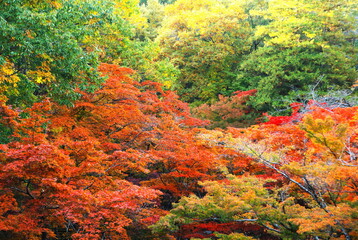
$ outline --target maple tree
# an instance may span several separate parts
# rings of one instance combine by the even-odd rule
[[[143,113],[138,106],[141,101],[149,101],[150,93],[143,93],[131,83],[131,79],[125,76],[133,70],[107,65],[103,65],[100,70],[106,74],[112,74],[108,81],[108,85],[94,94],[84,94],[83,101],[77,102],[74,108],[58,105],[49,101],[44,101],[22,111],[14,110],[8,106],[2,105],[2,124],[9,127],[12,131],[11,142],[1,146],[1,203],[1,229],[7,237],[41,238],[39,237],[70,236],[74,239],[105,238],[126,238],[125,227],[131,224],[141,224],[140,220],[153,215],[153,201],[160,195],[158,191],[134,185],[124,179],[126,171],[145,171],[145,154],[134,147],[144,143],[151,131],[145,129],[157,123]],[[133,161],[139,158],[144,161]]]
[[[299,239],[313,238],[354,239],[357,235],[356,219],[357,187],[357,107],[351,108],[337,108],[333,109],[312,107],[312,111],[300,117],[294,112],[295,122],[292,118],[280,119],[273,117],[272,122],[245,129],[231,128],[219,138],[216,132],[207,131],[200,136],[210,144],[223,146],[251,157],[252,164],[262,165],[261,176],[251,170],[240,176],[228,175],[228,180],[212,181],[202,183],[207,193],[204,197],[193,196],[182,198],[166,216],[161,218],[153,227],[156,232],[178,232],[183,226],[214,221],[218,224],[224,223],[245,222],[260,225],[273,234],[284,238]],[[245,228],[243,227],[232,232],[243,232]],[[220,224],[216,230],[220,232]]]
[[[95,105],[88,102],[78,102],[74,109],[58,105],[49,101],[43,101],[24,111],[14,110],[2,104],[2,123],[12,129],[12,142],[1,146],[1,204],[1,229],[7,238],[19,238],[34,239],[60,237],[76,239],[110,238],[129,239],[124,228],[131,224],[140,224],[140,220],[153,215],[153,202],[158,196],[160,192],[143,187],[137,186],[125,180],[121,172],[126,170],[127,163],[121,161],[120,150],[114,151],[114,147],[106,147],[106,142],[101,141],[100,127],[93,123],[106,115],[101,115],[95,110],[102,110],[104,114],[109,113],[110,105],[105,108],[99,105],[99,109],[95,109]],[[129,70],[117,69],[119,79],[125,80]],[[114,89],[103,88],[96,96],[100,99],[100,94]],[[123,111],[127,106],[123,106],[118,108]],[[107,121],[115,121],[113,117]],[[93,110],[87,112],[85,108]]]

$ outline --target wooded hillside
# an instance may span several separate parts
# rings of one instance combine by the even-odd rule
[[[33,240],[68,239],[131,239],[135,240],[158,239],[282,240],[286,239],[303,240],[358,239],[358,144],[357,68],[357,2],[349,0],[285,0],[178,0],[170,1],[148,0],[1,0],[0,5],[0,239]]]

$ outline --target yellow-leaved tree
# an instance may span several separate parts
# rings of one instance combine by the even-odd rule
[[[180,69],[181,73],[177,82],[173,89],[177,90],[184,100],[191,102],[195,102],[212,101],[216,99],[218,94],[229,94],[231,89],[231,84],[236,78],[236,73],[237,66],[240,61],[242,54],[250,50],[251,46],[249,38],[252,32],[244,6],[241,1],[227,1],[215,0],[203,1],[179,0],[172,4],[167,6],[165,10],[165,19],[162,27],[159,31],[159,35],[156,40],[161,48],[161,58],[169,58],[171,62]]]

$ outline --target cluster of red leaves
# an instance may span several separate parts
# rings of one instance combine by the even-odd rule
[[[294,103],[290,104],[292,111],[292,112],[290,116],[270,116],[269,114],[265,113],[264,116],[268,118],[268,121],[263,124],[268,124],[281,125],[290,123],[297,122],[300,120],[301,115],[299,112],[299,111],[303,105],[302,103]]]

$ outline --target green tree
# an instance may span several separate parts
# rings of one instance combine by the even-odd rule
[[[136,78],[140,81],[150,80],[163,83],[164,88],[170,89],[176,82],[179,74],[178,68],[171,63],[169,59],[165,58],[159,59],[160,48],[157,42],[152,41],[157,37],[159,29],[162,23],[164,16],[164,4],[162,4],[157,0],[149,0],[147,3],[140,6],[140,17],[142,20],[141,24],[137,24],[133,32],[133,35],[130,42],[126,45],[116,62],[136,70]]]
[[[143,27],[140,38],[148,38],[152,40],[156,38],[158,34],[158,30],[161,26],[164,18],[164,9],[165,5],[160,3],[158,0],[148,0],[147,3],[140,6],[140,11],[142,15],[146,20],[146,25]]]
[[[249,55],[241,65],[238,79],[235,83],[235,88],[245,90],[254,88],[259,91],[251,103],[258,109],[264,111],[272,110],[276,108],[285,108],[291,101],[304,101],[299,95],[306,94],[313,89],[320,92],[326,92],[331,89],[337,89],[348,88],[352,86],[357,76],[355,68],[357,61],[356,55],[357,51],[355,44],[356,32],[354,31],[356,27],[355,12],[356,6],[353,1],[334,0],[329,2],[316,0],[303,1],[291,0],[282,2],[282,1],[268,1],[268,9],[263,11],[252,10],[250,15],[263,17],[267,20],[267,24],[256,26],[255,39],[263,41],[264,45]]]
[[[129,33],[129,24],[118,14],[121,13],[113,1],[106,0],[96,1],[61,0],[57,1],[38,1],[2,0],[1,4],[0,17],[0,44],[1,48],[0,63],[0,92],[1,98],[11,104],[22,107],[39,100],[44,96],[51,97],[63,104],[70,104],[80,96],[76,89],[83,91],[92,91],[99,87],[103,80],[97,73],[97,68],[100,52],[104,59],[108,59],[108,48],[112,53],[127,41]],[[122,43],[118,40],[122,38]]]

